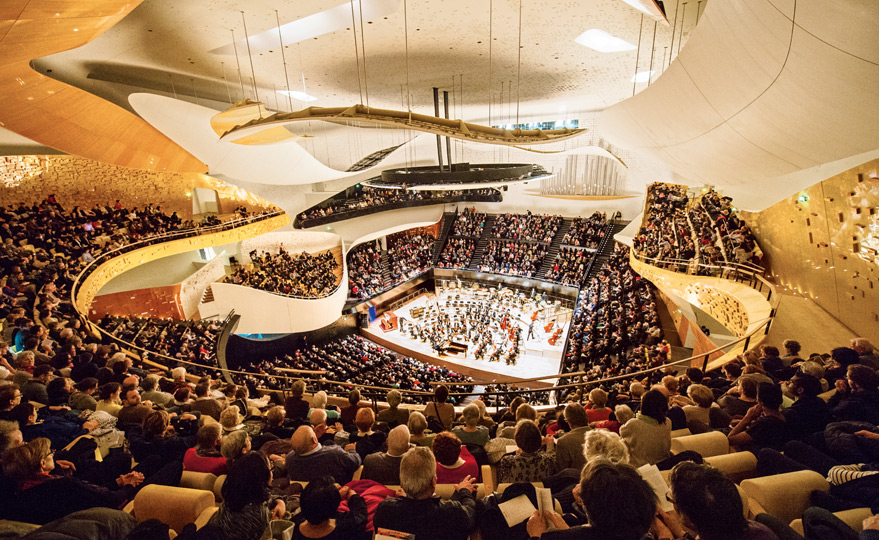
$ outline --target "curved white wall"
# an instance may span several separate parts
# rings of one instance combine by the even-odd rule
[[[342,280],[337,290],[328,297],[317,299],[303,299],[291,298],[252,288],[228,283],[213,283],[212,288],[214,301],[211,305],[211,310],[224,314],[234,309],[241,318],[235,333],[242,334],[279,334],[305,332],[318,329],[337,321],[346,302],[348,289],[347,269],[343,255],[342,260]],[[342,239],[336,234],[324,232],[302,231],[269,232],[268,233],[241,241],[241,256],[246,259],[250,250],[267,251],[277,253],[279,244],[283,243],[286,250],[292,253],[317,252],[342,246]]]
[[[670,67],[645,91],[602,112],[599,128],[615,144],[648,150],[686,178],[728,188],[738,187],[736,202],[746,208],[760,208],[777,201],[755,187],[755,183],[879,148],[879,100],[876,96],[879,83],[879,49],[876,45],[875,24],[879,17],[879,3],[868,0],[750,0],[746,2],[725,1],[708,3],[695,31]]]

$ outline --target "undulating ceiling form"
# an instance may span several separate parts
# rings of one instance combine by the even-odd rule
[[[109,164],[153,171],[184,172],[207,172],[207,166],[137,116],[92,94],[40,74],[29,67],[32,59],[75,48],[95,39],[139,5],[142,0],[94,0],[74,2],[59,2],[55,0],[1,0],[0,5],[0,94],[0,125],[23,136],[56,149]]]
[[[219,137],[236,126],[259,118],[271,116],[264,104],[247,99],[235,103],[227,109],[213,116],[210,121],[211,127]],[[308,135],[298,135],[291,132],[282,126],[268,129],[230,141],[236,144],[247,145],[257,145],[276,144],[298,138],[309,137]]]
[[[544,144],[569,139],[585,133],[586,129],[571,129],[567,128],[550,130],[534,129],[530,130],[497,128],[405,111],[372,108],[360,104],[349,107],[310,107],[304,110],[287,113],[277,113],[268,117],[255,119],[234,128],[225,133],[220,139],[226,141],[258,133],[268,128],[288,125],[298,122],[319,120],[378,126],[387,126],[404,129],[410,129],[467,141],[511,146]]]
[[[750,0],[746,2],[710,2],[695,31],[678,57],[654,84],[636,96],[606,109],[601,117],[599,127],[615,144],[649,150],[688,179],[731,188],[749,186],[760,181],[879,148],[879,49],[874,28],[879,17],[879,4],[873,0]]]

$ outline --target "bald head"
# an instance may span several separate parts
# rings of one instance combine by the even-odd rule
[[[297,455],[302,455],[316,448],[318,444],[318,440],[314,430],[309,426],[305,425],[299,427],[294,433],[291,438],[291,444],[292,448]]]
[[[312,409],[309,419],[310,424],[315,427],[326,423],[327,417],[326,410],[322,409]]]
[[[388,449],[388,454],[395,457],[403,455],[409,448],[410,434],[408,427],[405,425],[399,425],[391,430],[388,435],[387,441]]]

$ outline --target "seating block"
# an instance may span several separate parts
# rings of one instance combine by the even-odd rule
[[[684,451],[694,451],[705,457],[715,456],[729,453],[729,443],[726,435],[720,432],[708,432],[695,435],[690,435],[673,438],[671,441],[671,450],[673,454],[678,454]]]
[[[167,524],[179,534],[185,525],[196,522],[204,511],[214,506],[214,496],[210,491],[159,485],[148,485],[140,490],[133,501],[126,506],[125,511],[131,514],[140,522],[150,519],[157,519]]]
[[[801,517],[804,510],[810,506],[810,495],[813,490],[829,491],[829,485],[822,475],[813,471],[797,471],[794,472],[744,480],[741,484],[742,489],[768,513],[788,523]]]

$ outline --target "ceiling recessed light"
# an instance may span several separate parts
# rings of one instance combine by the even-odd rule
[[[606,53],[636,50],[636,46],[624,40],[599,29],[590,29],[583,33],[575,39],[575,42],[600,52]]]
[[[74,32],[78,32],[79,30],[78,28],[74,28],[73,30]]]
[[[641,71],[632,77],[631,82],[639,83],[648,82],[653,74],[655,74],[655,71]]]
[[[299,101],[308,102],[314,101],[318,99],[303,92],[295,91],[277,90],[277,93],[287,96]]]

